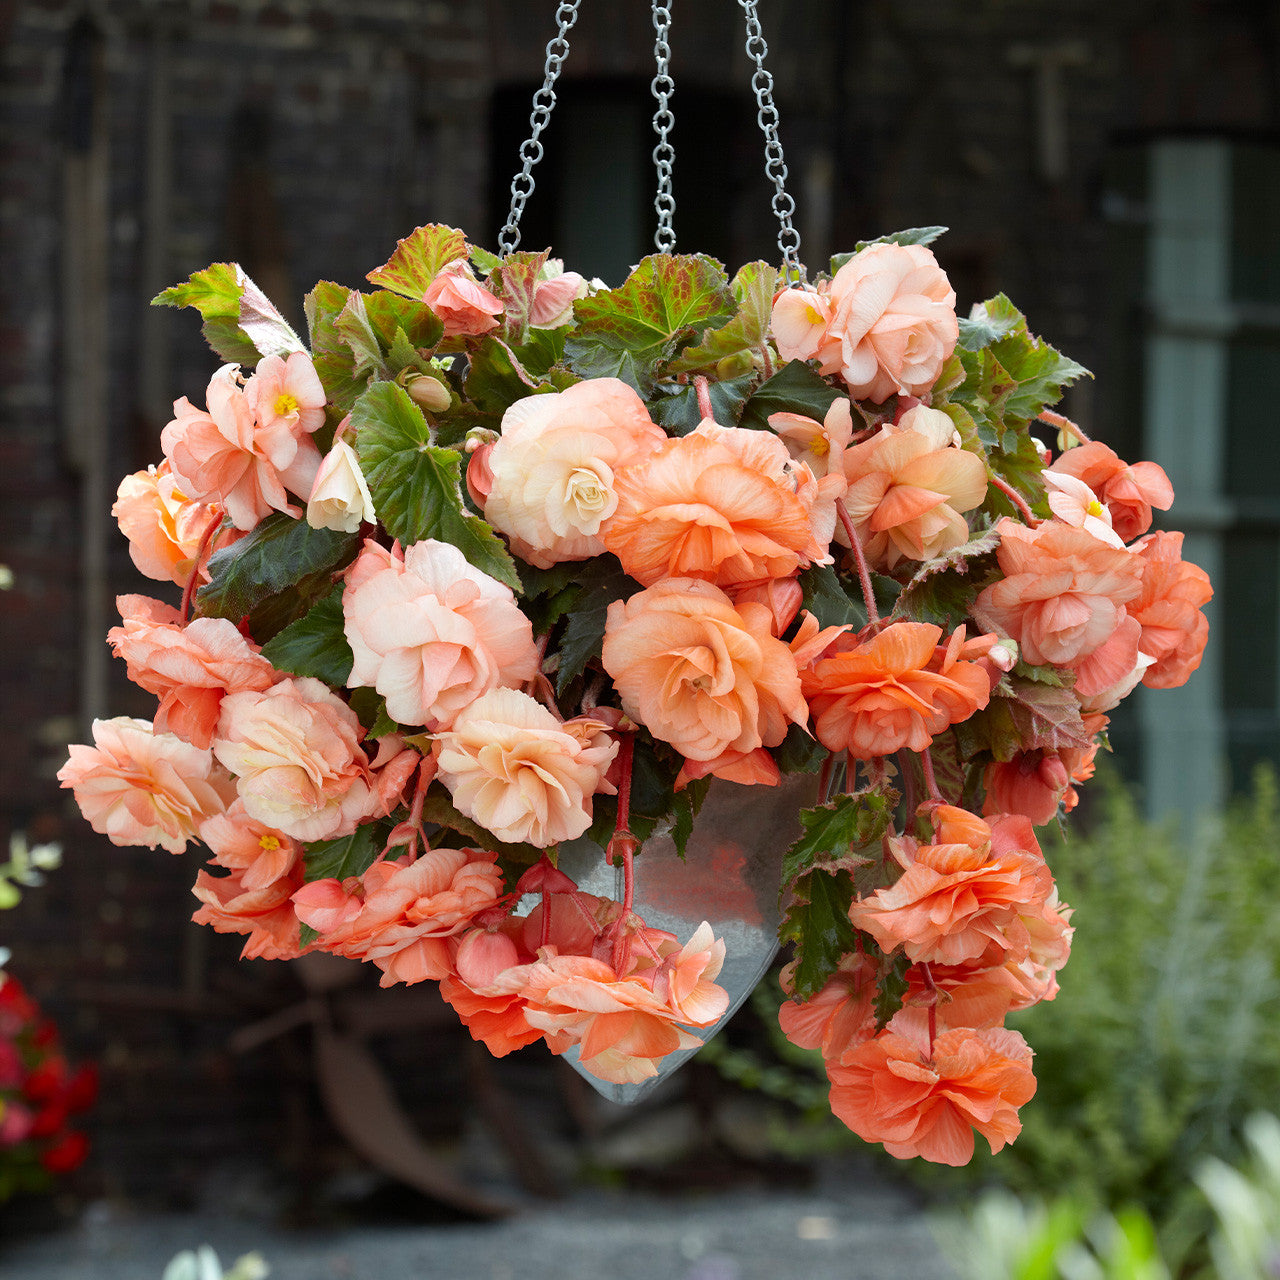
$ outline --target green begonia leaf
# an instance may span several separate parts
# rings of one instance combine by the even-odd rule
[[[372,283],[419,302],[442,268],[454,261],[469,256],[464,234],[458,230],[437,223],[416,228],[408,237],[398,241],[396,250],[384,265],[368,273],[366,278]]]
[[[667,367],[669,373],[715,371],[720,362],[743,352],[756,352],[767,340],[771,318],[773,298],[778,283],[779,271],[762,260],[745,265],[733,280],[731,289],[740,309],[724,327],[705,332],[697,344],[685,348]]]
[[[353,665],[353,654],[345,635],[342,603],[343,589],[340,584],[320,600],[303,616],[278,633],[263,646],[263,654],[277,670],[300,676],[318,678],[337,688],[345,686]]]
[[[760,386],[746,401],[740,423],[744,427],[769,429],[768,418],[772,413],[786,412],[801,414],[822,422],[832,403],[843,394],[830,385],[811,367],[803,361],[793,360]]]

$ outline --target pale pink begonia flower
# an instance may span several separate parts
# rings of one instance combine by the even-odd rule
[[[56,774],[62,786],[72,790],[79,808],[94,830],[109,837],[113,845],[161,847],[172,853],[182,853],[204,820],[224,810],[236,794],[223,774],[215,767],[211,751],[194,746],[173,734],[154,732],[151,722],[125,717],[93,722],[94,747],[78,744],[70,746],[68,762]]]
[[[496,327],[503,312],[502,303],[491,292],[475,281],[465,260],[458,260],[445,266],[426,289],[422,299],[436,314],[443,324],[446,337],[483,335]]]
[[[1174,494],[1166,472],[1157,464],[1148,460],[1126,465],[1106,444],[1090,440],[1066,451],[1051,466],[1048,472],[1076,477],[1092,489],[1109,510],[1112,524],[1121,540],[1127,543],[1147,532],[1152,522],[1152,507],[1166,511],[1173,503]]]
[[[941,449],[951,446],[961,449],[963,441],[953,419],[946,413],[923,404],[915,404],[892,421],[884,423],[882,429],[887,434],[909,431],[914,431],[925,437],[932,449]]]
[[[286,361],[277,355],[263,356],[245,385],[245,397],[257,420],[260,430],[271,430],[281,425],[296,438],[303,434],[311,434],[325,424],[326,393],[309,355],[299,351],[290,353]]]
[[[785,361],[818,359],[821,374],[830,375],[841,369],[842,350],[839,338],[830,336],[829,329],[833,316],[833,307],[828,297],[818,289],[806,288],[785,288],[774,298],[771,320],[771,330],[780,356]]]
[[[307,504],[305,518],[311,527],[351,533],[356,532],[362,523],[374,524],[377,519],[369,488],[354,450],[343,440],[336,438],[328,454],[323,458],[317,471]]]
[[[833,401],[821,423],[804,415],[788,412],[772,413],[768,419],[769,425],[783,441],[792,459],[806,464],[816,478],[821,478],[831,473],[843,475],[843,457],[852,440],[853,432],[852,413],[849,400],[842,396]]]
[[[538,656],[530,622],[517,605],[511,589],[470,565],[454,545],[430,539],[412,545],[400,558],[369,540],[349,572],[343,595],[344,630],[355,657],[348,687],[373,687],[387,699],[388,714],[400,724],[445,728],[464,707],[494,687],[524,683],[538,674]]]
[[[544,275],[535,284],[528,320],[533,328],[553,329],[568,324],[573,318],[573,303],[588,293],[588,283],[578,272],[564,271],[562,262],[551,258],[543,269]]]
[[[634,389],[615,377],[583,380],[562,392],[529,396],[514,402],[502,417],[501,435],[485,458],[489,487],[484,503],[485,518],[510,539],[513,552],[542,569],[560,561],[588,559],[605,551],[599,530],[617,509],[616,471],[645,459],[668,440],[665,432],[650,419],[647,409]]]
[[[227,364],[214,374],[207,391],[207,411],[197,409],[185,398],[174,403],[175,418],[161,432],[162,447],[182,490],[198,500],[220,502],[236,529],[249,530],[274,509],[298,517],[303,511],[289,502],[286,489],[300,496],[309,494],[321,457],[311,437],[286,418],[274,419],[271,425],[260,424],[242,387],[237,364]]]
[[[300,922],[293,908],[291,895],[302,883],[304,870],[300,860],[288,873],[273,881],[255,888],[246,884],[246,872],[238,871],[219,877],[201,870],[192,891],[202,904],[191,917],[194,922],[209,925],[217,932],[248,935],[240,955],[245,959],[292,959],[301,954]]]
[[[129,544],[130,556],[138,570],[147,577],[184,586],[190,577],[201,542],[211,525],[222,521],[222,507],[194,501],[183,493],[167,459],[158,467],[154,465],[125,477],[120,483],[112,512]],[[210,541],[209,552],[224,548],[242,536],[240,531],[228,528],[220,531]],[[200,570],[200,581],[208,582],[210,574],[203,563]]]
[[[955,294],[931,250],[921,245],[873,244],[859,252],[838,270],[828,290],[833,314],[827,333],[841,344],[839,371],[854,398],[882,402],[895,394],[920,395],[932,389],[958,340]]]
[[[514,689],[497,688],[472,701],[435,740],[439,775],[459,810],[494,834],[499,840],[545,847],[583,834],[592,821],[592,798],[597,792],[614,793],[605,776],[620,747],[599,721],[564,722],[529,695]]]
[[[981,457],[950,445],[942,436],[951,430],[951,419],[939,414],[946,426],[931,417],[918,419],[924,430],[902,427],[883,431],[843,452],[843,464],[848,487],[845,499],[846,509],[870,562],[892,569],[901,559],[930,560],[969,540],[969,527],[962,513],[981,505],[987,494],[987,470]],[[836,528],[835,541],[849,545],[843,527]]]
[[[280,675],[230,620],[218,618],[198,618],[183,626],[177,610],[142,595],[127,595],[116,598],[124,625],[110,629],[107,639],[117,657],[126,660],[129,679],[161,700],[153,721],[158,732],[170,732],[203,749],[211,746],[223,696],[229,692],[267,689]]]
[[[356,714],[321,681],[310,678],[288,678],[263,691],[234,693],[224,697],[212,750],[220,762],[236,776],[238,793],[249,816],[298,840],[313,841],[349,834],[358,824],[381,810],[385,812],[360,739],[363,732]]]
[[[250,817],[246,812],[242,801],[238,797],[224,813],[215,814],[200,824],[199,836],[210,850],[217,865],[240,873],[242,886],[247,892],[265,889],[290,873],[302,858],[303,850],[300,842]]]
[[[1074,528],[1084,529],[1100,541],[1117,548],[1123,548],[1124,544],[1113,528],[1110,512],[1086,484],[1072,475],[1047,469],[1043,473],[1049,507],[1056,519]]]
[[[321,934],[318,946],[331,953],[373,962],[383,970],[381,986],[440,979],[453,971],[452,955],[447,940],[470,926],[475,916],[492,906],[504,893],[504,880],[493,853],[472,849],[428,848],[414,862],[402,859],[376,861],[356,880],[341,884],[335,879],[315,881],[298,888],[292,897],[298,916]]]

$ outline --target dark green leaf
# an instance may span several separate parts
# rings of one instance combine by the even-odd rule
[[[320,935],[316,929],[304,923],[300,925],[299,944],[302,949],[314,943],[319,939]]]
[[[367,823],[358,827],[349,835],[334,839],[308,842],[305,846],[305,882],[332,878],[341,881],[364,873],[380,853],[387,834],[385,824]]]
[[[613,556],[603,556],[592,559],[583,570],[583,592],[568,621],[559,647],[560,665],[557,674],[557,693],[562,696],[571,681],[582,673],[589,661],[600,658],[608,606],[614,601],[627,598],[641,589],[640,584],[625,574]]]
[[[380,381],[369,388],[352,409],[352,425],[357,431],[356,448],[379,517],[386,529],[406,547],[428,538],[449,542],[459,549],[470,564],[518,591],[520,583],[506,547],[486,522],[466,511],[461,492],[462,455],[455,450],[440,448],[431,443],[431,430],[422,413],[400,385]]]
[[[995,564],[995,553],[1001,537],[991,530],[923,564],[900,593],[895,609],[896,615],[909,620],[928,623],[952,630],[968,617],[973,598],[987,583]]]
[[[779,768],[784,774],[799,773],[818,773],[830,753],[801,726],[792,723],[783,742],[772,750],[772,754]]]
[[[498,337],[487,335],[471,355],[465,383],[465,393],[469,400],[478,407],[499,417],[516,401],[536,392],[541,388],[554,390],[547,381],[529,373],[508,344]]]
[[[336,688],[345,686],[353,664],[353,654],[345,635],[342,602],[343,589],[340,584],[319,601],[303,616],[278,633],[263,646],[263,654],[276,669],[300,676],[317,678]]]
[[[368,281],[419,302],[442,268],[451,262],[469,256],[464,234],[460,231],[437,223],[415,228],[409,236],[398,241],[396,250],[386,264],[367,274]]]
[[[331,590],[333,574],[351,562],[358,548],[359,535],[314,528],[281,512],[267,517],[242,539],[215,554],[208,563],[211,580],[196,595],[197,612],[202,616],[222,617],[238,623],[247,616],[252,635],[263,643],[307,611],[315,600]]]
[[[880,842],[891,822],[899,797],[895,791],[867,789],[854,793],[846,793],[827,803],[799,812],[803,833],[785,854],[782,869],[783,886],[812,871],[853,871],[868,860],[868,849],[877,860],[881,856]]]
[[[794,896],[780,927],[780,941],[794,943],[793,994],[803,1000],[811,999],[834,973],[843,957],[854,951],[858,937],[847,915],[854,896],[853,880],[848,871],[841,871],[833,875],[817,870],[800,878],[793,887]]]
[[[823,627],[851,624],[855,631],[866,625],[868,620],[866,608],[861,596],[852,594],[858,589],[851,584],[848,588],[832,566],[812,566],[800,573],[798,578],[803,594],[803,607],[813,614]]]
[[[780,412],[789,412],[804,415],[821,422],[833,402],[843,394],[827,383],[816,371],[803,361],[793,360],[760,386],[746,401],[740,422],[740,426],[769,429],[768,416]]]
[[[877,977],[875,1012],[877,1029],[882,1029],[902,1007],[908,988],[906,973],[910,966],[910,962],[903,953],[883,958]]]
[[[370,323],[377,334],[384,349],[389,351],[398,331],[402,330],[409,343],[419,349],[433,349],[443,338],[443,325],[433,311],[419,300],[407,298],[380,289],[372,294],[363,295],[366,312]]]
[[[685,436],[696,428],[702,420],[695,386],[663,383],[659,385],[648,407],[654,420],[673,436]],[[742,377],[724,381],[708,382],[708,389],[715,421],[721,426],[734,426],[739,424],[745,403],[757,378],[757,374],[751,373]]]

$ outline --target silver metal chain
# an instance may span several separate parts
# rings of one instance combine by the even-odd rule
[[[786,189],[788,172],[778,131],[780,117],[773,98],[773,77],[764,65],[768,50],[757,11],[757,0],[737,0],[746,17],[747,37],[745,47],[756,68],[751,81],[758,108],[757,121],[765,137],[766,175],[773,184],[775,191],[771,204],[781,226],[777,242],[782,256],[784,278],[793,286],[803,283],[803,269],[799,260],[800,236],[792,221],[796,203]]]
[[[543,157],[544,149],[539,139],[557,102],[554,86],[569,51],[568,33],[577,19],[580,0],[562,0],[556,11],[557,35],[547,44],[544,81],[532,98],[533,110],[530,118],[531,134],[521,145],[519,152],[523,166],[512,180],[510,209],[507,220],[499,235],[498,241],[501,254],[505,256],[514,252],[520,244],[519,224],[526,203],[536,187],[531,170]]]
[[[654,48],[657,72],[650,85],[657,106],[653,119],[653,125],[658,141],[652,153],[657,179],[657,187],[654,204],[657,215],[657,226],[654,239],[657,250],[662,253],[671,253],[675,250],[676,238],[673,221],[676,206],[672,190],[672,175],[675,153],[669,134],[674,124],[674,117],[669,104],[675,90],[674,82],[669,72],[671,11],[669,4],[654,0],[652,14],[656,37]]]

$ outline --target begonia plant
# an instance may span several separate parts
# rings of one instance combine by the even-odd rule
[[[140,572],[173,587],[174,603],[127,594],[109,641],[133,680],[159,699],[153,720],[101,720],[59,774],[94,827],[118,844],[205,849],[213,867],[196,875],[197,921],[244,936],[246,957],[286,958],[317,950],[376,964],[384,985],[434,981],[475,1037],[500,1056],[539,1039],[607,1082],[643,1083],[727,1011],[714,913],[687,938],[648,925],[632,893],[647,841],[662,835],[684,851],[709,787],[755,790],[809,778],[789,848],[778,847],[788,1036],[824,1053],[836,1115],[893,1154],[963,1164],[979,1132],[996,1149],[1012,1139],[1035,1087],[1030,1050],[1004,1015],[1054,995],[1073,931],[1034,831],[1074,807],[1115,705],[1134,688],[1180,685],[1201,661],[1209,580],[1181,557],[1182,535],[1149,529],[1174,495],[1158,464],[1125,462],[1051,408],[1085,370],[1038,338],[1002,294],[960,317],[927,227],[861,245],[807,282],[756,261],[732,277],[705,255],[646,257],[617,289],[589,283],[543,253],[488,254],[447,226],[417,228],[360,291],[322,281],[306,298],[306,344],[235,264],[214,264],[155,300],[197,309],[220,360],[201,405],[181,398],[161,438],[162,462],[123,480],[114,510]],[[557,864],[559,846],[586,836],[623,872],[618,898],[585,893]]]

